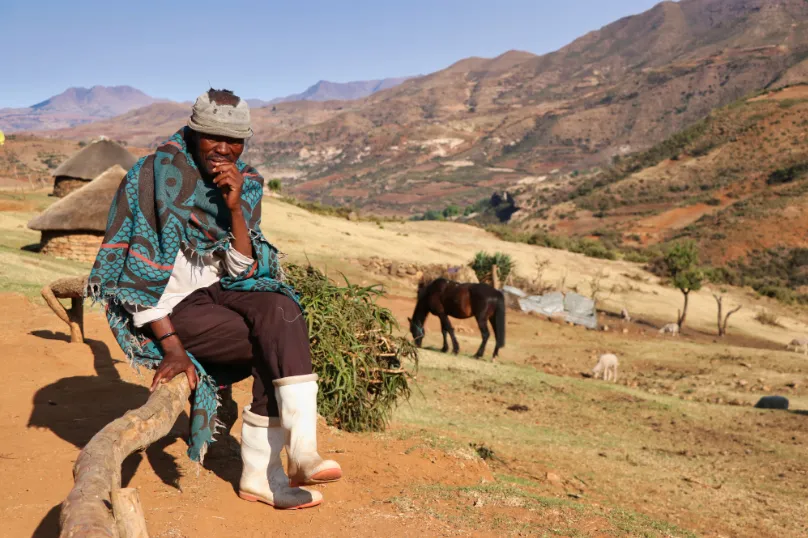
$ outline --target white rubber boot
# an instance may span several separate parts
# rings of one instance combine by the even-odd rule
[[[243,468],[239,486],[239,497],[252,502],[259,501],[279,509],[296,509],[317,506],[322,502],[322,495],[316,491],[290,487],[289,480],[285,474],[280,456],[285,440],[285,433],[278,418],[269,418],[251,413],[249,405],[244,408],[243,417],[241,453]]]
[[[286,445],[288,460],[288,471],[291,486],[326,483],[338,480],[342,477],[341,467],[336,461],[323,459],[317,452],[317,397],[318,387],[316,374],[282,378],[274,381],[276,398],[279,406],[282,426],[286,433]]]

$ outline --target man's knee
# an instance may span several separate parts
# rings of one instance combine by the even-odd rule
[[[290,322],[295,321],[302,318],[302,313],[300,308],[296,302],[287,296],[285,295],[274,293],[272,304],[282,316],[285,321]]]
[[[280,329],[284,326],[293,325],[301,323],[305,325],[305,321],[300,308],[295,301],[284,295],[276,293],[265,293],[257,292],[253,300],[250,312],[254,324],[262,325],[266,328]]]

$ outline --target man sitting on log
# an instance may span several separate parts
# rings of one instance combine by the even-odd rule
[[[187,124],[152,154],[139,160],[125,177],[112,203],[105,237],[89,278],[88,294],[106,304],[108,321],[122,349],[135,364],[156,368],[151,390],[184,371],[194,392],[188,455],[200,463],[217,428],[217,388],[253,376],[253,401],[243,410],[241,498],[263,502],[278,508],[303,508],[320,504],[322,494],[299,486],[339,480],[342,473],[337,462],[322,459],[316,449],[318,375],[313,373],[306,322],[294,290],[285,284],[277,252],[260,231],[263,177],[239,159],[252,132],[248,104],[230,91],[210,89],[197,99]],[[284,471],[279,454],[286,445],[289,477]]]

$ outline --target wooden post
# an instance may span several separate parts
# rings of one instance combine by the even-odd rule
[[[68,314],[70,319],[71,341],[73,343],[84,343],[84,322],[83,301],[83,297],[77,298],[73,297],[71,300],[71,308]]]
[[[111,496],[114,517],[116,522],[118,531],[121,538],[149,538],[146,526],[145,518],[137,489],[133,488],[123,488],[112,491]]]
[[[87,280],[83,277],[74,277],[57,280],[42,288],[41,295],[45,301],[58,317],[69,326],[72,343],[83,343],[84,339],[83,324],[83,298]],[[60,299],[71,299],[71,308],[67,311],[59,300]]]
[[[121,489],[121,463],[133,452],[146,447],[165,436],[169,431],[182,411],[190,394],[190,388],[186,374],[181,373],[168,383],[159,385],[144,405],[127,413],[106,426],[93,437],[80,453],[74,466],[74,486],[67,498],[62,504],[60,517],[61,529],[60,538],[128,538],[121,534],[109,506],[113,505],[112,492]]]
[[[496,264],[493,264],[491,270],[492,280],[492,284],[495,289],[500,289],[499,273],[498,268]]]

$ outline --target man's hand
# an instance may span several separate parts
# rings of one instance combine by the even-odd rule
[[[243,177],[234,163],[228,162],[222,162],[214,165],[213,170],[215,176],[213,181],[222,191],[226,206],[232,213],[241,209],[241,197],[243,186]]]
[[[165,383],[170,381],[178,374],[185,372],[188,378],[189,384],[192,390],[196,388],[198,380],[194,366],[187,354],[178,337],[174,335],[161,342],[164,353],[164,357],[157,369],[149,392],[153,392],[160,383]]]

